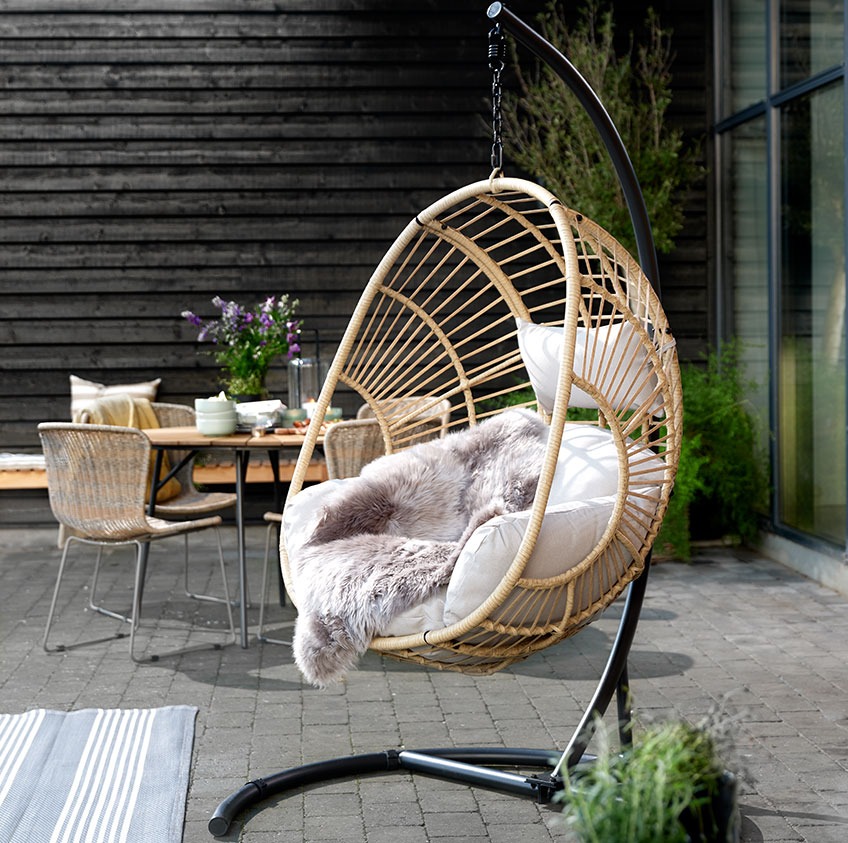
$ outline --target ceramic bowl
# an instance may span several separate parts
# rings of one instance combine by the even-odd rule
[[[196,418],[212,419],[233,418],[237,418],[237,414],[234,408],[230,407],[226,407],[216,411],[195,411]]]
[[[229,400],[222,400],[218,398],[196,398],[194,404],[196,413],[208,412],[217,413],[228,408],[231,413],[235,411],[236,402]]]
[[[237,424],[237,419],[234,415],[230,417],[208,417],[198,416],[196,419],[196,426],[199,433],[206,436],[220,436],[232,434],[236,430]]]
[[[292,427],[295,422],[305,420],[307,415],[305,410],[301,408],[291,408],[283,411],[281,420],[284,427]]]

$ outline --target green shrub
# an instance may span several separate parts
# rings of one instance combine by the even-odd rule
[[[685,560],[690,558],[690,536],[706,532],[691,523],[694,510],[710,518],[710,532],[742,542],[751,542],[757,537],[760,517],[767,504],[768,488],[765,456],[761,451],[755,421],[747,409],[746,393],[750,387],[742,379],[737,342],[730,342],[707,355],[702,365],[687,362],[681,366],[684,415],[681,457],[673,494],[657,543],[659,549]]]
[[[566,781],[562,799],[566,826],[582,843],[687,843],[690,839],[686,826],[704,830],[705,839],[718,839],[715,815],[712,808],[722,786],[724,769],[714,737],[705,728],[680,722],[672,722],[649,728],[618,755],[610,751],[608,737],[602,727],[596,732],[600,745],[597,760],[573,772]]]
[[[573,29],[566,24],[563,4],[550,0],[537,20],[541,33],[568,58],[589,83],[609,113],[627,149],[643,192],[658,252],[669,252],[683,223],[683,207],[676,192],[691,185],[704,171],[697,163],[698,147],[685,144],[682,131],[666,125],[666,112],[671,101],[671,31],[662,27],[656,14],[650,10],[637,48],[631,33],[628,50],[616,50],[614,17],[611,8],[602,9],[598,0],[590,0],[582,8]],[[508,157],[569,205],[596,221],[635,255],[635,244],[626,203],[603,141],[583,107],[554,71],[542,63],[525,72],[514,54],[517,91],[506,91],[503,98],[504,144]]]

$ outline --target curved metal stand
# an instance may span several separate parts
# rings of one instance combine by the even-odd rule
[[[216,837],[226,834],[234,818],[243,810],[271,796],[318,782],[368,774],[405,770],[491,788],[502,792],[532,796],[542,802],[549,802],[558,787],[550,777],[530,777],[498,770],[493,765],[521,767],[551,767],[557,756],[556,751],[485,748],[438,748],[418,751],[402,751],[392,750],[337,758],[288,769],[268,777],[250,782],[219,804],[208,824],[209,831]]]
[[[610,156],[617,177],[622,188],[634,230],[640,266],[659,294],[659,270],[649,217],[640,185],[628,153],[610,116],[590,85],[565,56],[537,32],[515,15],[502,2],[494,2],[488,7],[487,14],[488,18],[498,23],[516,39],[543,61],[568,85],[592,120]]]
[[[614,694],[617,698],[620,740],[624,746],[632,742],[629,727],[631,718],[627,659],[635,634],[647,584],[650,562],[648,558],[643,572],[629,587],[617,634],[593,697],[564,752],[533,749],[498,748],[474,749],[430,749],[419,751],[387,751],[333,759],[292,768],[248,783],[220,803],[209,821],[209,830],[214,837],[226,834],[236,816],[244,810],[272,796],[312,784],[339,778],[396,771],[409,771],[549,802],[563,786],[561,768],[572,769],[583,759],[597,720],[604,715]],[[636,238],[639,261],[647,277],[659,290],[659,272],[650,224],[643,196],[631,161],[615,126],[596,94],[568,60],[538,33],[506,9],[502,3],[495,2],[489,8],[486,14],[548,64],[571,89],[589,114],[607,149],[624,192]],[[536,777],[505,771],[499,767],[540,768],[548,770]]]
[[[393,750],[337,758],[292,768],[249,782],[221,802],[207,825],[213,836],[225,835],[238,814],[270,797],[308,785],[348,777],[397,771],[417,772],[440,778],[530,798],[543,803],[549,802],[563,785],[560,771],[564,763],[570,769],[583,759],[597,719],[603,716],[613,697],[617,695],[621,742],[629,742],[629,689],[627,685],[627,658],[635,633],[647,582],[648,568],[631,584],[613,645],[592,700],[565,751],[518,748],[450,748],[401,751]],[[499,767],[540,768],[548,771],[537,776],[528,776],[499,769]]]

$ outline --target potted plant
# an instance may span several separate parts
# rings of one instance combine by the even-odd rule
[[[681,722],[669,722],[648,728],[637,736],[634,744],[617,753],[611,752],[606,732],[600,724],[595,735],[601,746],[596,760],[576,768],[567,779],[561,799],[565,824],[580,843],[728,843],[739,840],[738,789],[736,776],[725,769],[720,738],[704,723],[696,726]]]
[[[198,341],[212,341],[215,347],[211,352],[222,367],[224,385],[229,395],[244,400],[253,400],[267,397],[265,381],[270,365],[274,358],[285,354],[290,358],[300,351],[299,341],[300,321],[294,318],[298,302],[287,295],[271,296],[256,305],[253,310],[244,308],[234,301],[226,301],[218,295],[212,299],[212,304],[222,312],[219,318],[206,320],[190,311],[183,311],[182,317],[199,329]]]

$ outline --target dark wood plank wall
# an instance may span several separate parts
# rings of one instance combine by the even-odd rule
[[[37,447],[36,422],[69,417],[68,374],[105,383],[161,378],[160,399],[186,402],[217,387],[215,361],[197,351],[196,332],[179,317],[184,308],[211,315],[214,294],[251,303],[283,290],[299,297],[305,325],[329,340],[338,337],[357,295],[387,245],[420,207],[465,181],[488,176],[488,139],[481,119],[489,84],[485,62],[487,22],[480,3],[377,0],[221,0],[214,2],[78,3],[22,4],[0,15],[2,207],[0,329],[0,421],[3,425],[2,450]],[[283,389],[283,367],[272,375],[272,388]]]
[[[0,450],[38,451],[37,422],[69,418],[69,374],[109,383],[162,378],[159,399],[186,403],[217,388],[217,368],[196,342],[196,332],[178,316],[185,308],[210,315],[215,294],[250,303],[286,291],[299,298],[304,322],[332,346],[369,274],[391,240],[418,209],[459,184],[488,176],[486,32],[485,0],[90,0],[0,0],[0,416]],[[664,295],[684,353],[696,354],[707,336],[706,200],[701,189],[686,200],[691,223],[676,253],[664,261]],[[660,13],[676,28],[677,49],[675,119],[696,135],[706,132],[706,4],[700,1],[682,12],[670,1]],[[623,22],[642,19],[636,4],[621,4]],[[285,383],[282,365],[272,375],[270,387],[282,395]],[[541,3],[515,3],[515,10],[529,18]]]

